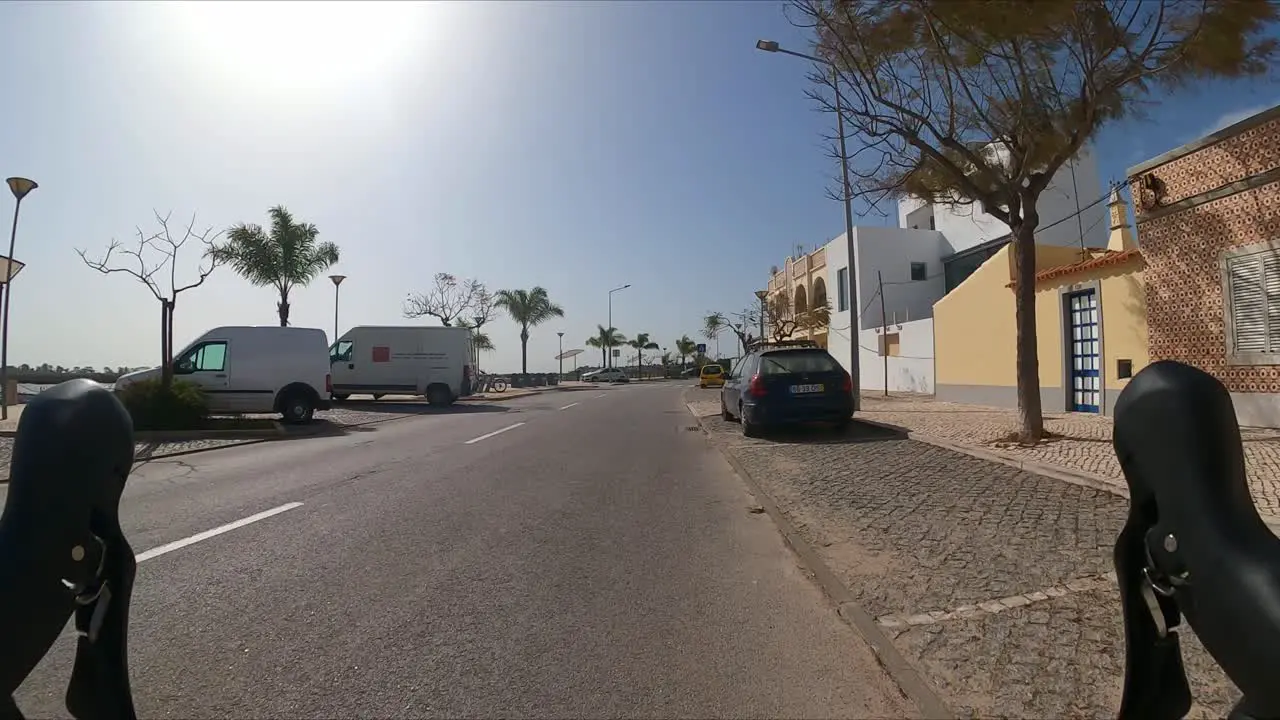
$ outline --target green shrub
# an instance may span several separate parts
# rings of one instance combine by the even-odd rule
[[[159,379],[141,381],[127,386],[120,391],[118,396],[132,417],[135,430],[193,430],[203,427],[208,416],[208,404],[202,390],[195,384],[175,379],[166,392]]]

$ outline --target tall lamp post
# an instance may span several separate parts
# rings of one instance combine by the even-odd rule
[[[765,317],[766,303],[768,292],[767,290],[757,290],[755,294],[760,303],[759,314],[759,335],[757,340],[763,343],[765,331]]]
[[[612,294],[631,287],[630,283],[610,290],[608,294],[608,320],[607,329],[613,330],[612,319]],[[613,349],[611,345],[608,352],[607,367],[612,367]]]
[[[559,362],[559,374],[562,379],[563,373],[563,338],[565,332],[561,331],[557,333],[559,340],[559,353],[557,358]]]
[[[334,318],[334,336],[333,341],[336,346],[339,338],[338,332],[339,328],[339,285],[346,279],[346,275],[329,275],[329,279],[333,282],[335,289]]]
[[[5,280],[3,285],[4,303],[2,326],[0,330],[0,391],[4,395],[0,404],[0,419],[7,420],[9,400],[8,387],[8,372],[7,353],[12,281],[22,266],[15,269],[14,255],[16,242],[16,230],[22,201],[30,192],[39,186],[34,180],[18,177],[10,177],[5,180],[16,200],[12,223],[9,251],[6,261]]]
[[[860,410],[860,378],[859,361],[860,303],[857,293],[857,276],[855,258],[851,188],[849,177],[849,164],[843,119],[843,101],[839,86],[839,75],[837,67],[830,61],[807,54],[781,48],[777,41],[758,40],[756,44],[757,49],[767,52],[784,54],[808,60],[829,68],[835,97],[835,107],[837,118],[838,145],[841,165],[847,250],[849,266],[849,297],[852,303],[851,311],[850,342],[851,362],[850,371],[852,383],[852,404],[855,411]]]

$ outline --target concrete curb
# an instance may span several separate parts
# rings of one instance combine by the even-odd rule
[[[471,397],[460,398],[457,402],[470,404],[492,402],[502,402],[517,399],[536,396],[548,391],[536,391],[534,392],[518,392],[511,394],[498,394],[493,396],[481,398]]]
[[[179,442],[205,440],[232,440],[236,439],[255,440],[264,440],[296,434],[289,431],[279,423],[274,423],[271,429],[250,430],[246,429],[177,431],[134,431],[135,442]]]
[[[835,603],[839,617],[861,635],[871,649],[877,661],[907,699],[914,703],[924,718],[952,718],[956,716],[901,653],[871,616],[857,603],[853,594],[826,564],[783,514],[761,485],[731,452],[713,439],[703,417],[697,415],[687,402],[686,407],[696,420],[701,430],[735,471],[778,528],[786,543],[811,573],[814,580],[828,597]]]

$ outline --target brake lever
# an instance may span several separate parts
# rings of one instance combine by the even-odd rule
[[[1115,549],[1115,562],[1121,593],[1128,656],[1120,718],[1181,718],[1190,708],[1191,696],[1182,662],[1176,630],[1182,617],[1244,696],[1230,714],[1235,719],[1280,718],[1280,686],[1273,681],[1280,663],[1280,541],[1259,517],[1248,488],[1241,437],[1227,388],[1207,373],[1181,363],[1162,361],[1149,365],[1132,379],[1117,401],[1114,429],[1115,450],[1130,490],[1130,514]]]
[[[66,698],[67,708],[76,720],[136,720],[128,675],[127,650],[128,613],[137,560],[120,529],[118,514],[120,498],[133,463],[133,428],[128,412],[107,389],[89,380],[70,380],[33,397],[24,409],[15,439],[7,499],[0,520],[0,648],[0,718],[23,717],[11,695],[47,653],[73,614],[78,636],[76,656]]]

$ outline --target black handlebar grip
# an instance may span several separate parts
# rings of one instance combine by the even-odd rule
[[[1130,487],[1133,508],[1146,508],[1153,522],[1146,534],[1146,553],[1170,580],[1173,597],[1200,640],[1245,696],[1241,709],[1257,717],[1280,717],[1280,684],[1275,681],[1280,662],[1280,542],[1258,515],[1248,487],[1241,438],[1230,396],[1224,386],[1205,372],[1176,362],[1162,361],[1148,366],[1131,381],[1117,402],[1113,444]]]
[[[98,687],[102,681],[118,682],[120,678],[97,678],[92,675],[125,672],[122,702],[119,687],[90,699],[102,705],[90,714],[103,718],[133,714],[124,660],[128,602],[136,563],[120,529],[118,515],[120,499],[133,462],[133,427],[127,411],[107,389],[89,380],[70,380],[33,397],[23,410],[15,439],[7,498],[0,520],[0,698],[7,699],[35,667],[61,633],[72,613],[101,604],[107,617],[97,619],[98,638],[81,638],[68,706],[77,717],[85,716],[72,706],[76,683]],[[99,669],[86,680],[80,655],[105,653],[120,658],[113,669]],[[94,650],[84,654],[84,643],[97,641]],[[105,585],[111,597],[92,595]]]

